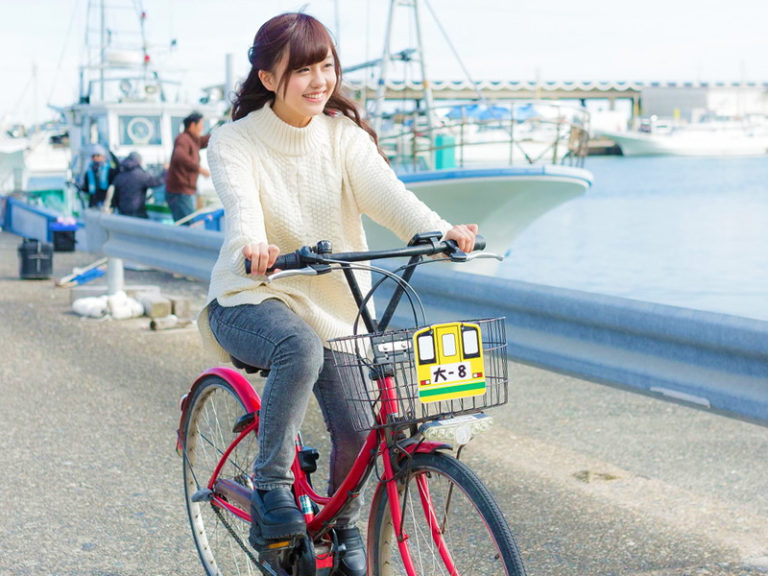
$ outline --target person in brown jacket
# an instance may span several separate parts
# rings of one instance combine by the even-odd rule
[[[197,189],[197,179],[199,174],[209,178],[210,172],[200,165],[199,149],[207,147],[210,135],[202,135],[204,122],[202,114],[193,112],[183,119],[184,130],[176,139],[165,181],[166,191],[166,202],[171,211],[173,219],[177,221],[193,213],[196,209],[195,200]]]

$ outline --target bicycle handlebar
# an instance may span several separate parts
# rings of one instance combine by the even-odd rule
[[[297,270],[308,267],[344,263],[349,263],[390,258],[428,256],[444,254],[455,261],[467,261],[467,255],[458,249],[456,243],[452,240],[438,240],[442,235],[438,233],[428,233],[415,236],[408,246],[394,249],[339,253],[332,253],[330,243],[326,241],[321,241],[315,246],[304,246],[293,252],[278,256],[273,266],[267,270],[272,273],[276,270]],[[486,243],[484,236],[476,235],[474,251],[479,251],[485,249]],[[246,258],[245,269],[247,274],[251,273],[251,261]]]
[[[439,240],[443,235],[439,232],[430,232],[423,234],[418,234],[409,242],[408,246],[394,249],[339,253],[333,253],[330,241],[319,241],[316,246],[304,246],[293,252],[278,257],[266,278],[267,282],[280,278],[296,275],[314,276],[332,271],[335,265],[343,270],[362,319],[368,332],[372,333],[387,327],[397,307],[402,295],[414,289],[408,284],[417,265],[426,262],[422,257],[444,254],[453,262],[465,262],[477,257],[502,258],[496,255],[477,251],[483,249],[487,243],[482,236],[476,236],[473,254],[467,254],[458,249],[456,242],[451,240]],[[392,295],[381,320],[377,322],[367,308],[366,303],[381,282],[370,288],[367,295],[363,295],[357,280],[351,271],[352,263],[399,257],[410,257],[409,264],[399,269],[400,275],[381,270],[386,277],[397,279],[397,285]],[[245,268],[247,273],[251,274],[251,261],[246,259]],[[423,308],[419,302],[423,316]]]

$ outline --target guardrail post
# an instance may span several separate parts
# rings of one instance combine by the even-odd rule
[[[109,257],[107,263],[107,269],[106,273],[107,279],[107,291],[108,295],[113,295],[124,290],[124,273],[123,260],[120,258]]]

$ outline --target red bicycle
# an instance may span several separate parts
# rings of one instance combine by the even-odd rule
[[[235,574],[302,575],[332,576],[344,551],[333,531],[335,519],[351,499],[358,496],[369,478],[376,484],[369,505],[367,536],[368,572],[372,575],[525,575],[519,550],[498,503],[474,472],[459,459],[463,446],[492,420],[484,410],[507,402],[507,358],[503,318],[427,325],[423,320],[423,309],[409,281],[418,265],[443,259],[458,262],[492,255],[482,252],[462,253],[453,242],[440,241],[440,233],[417,235],[407,247],[390,250],[333,254],[327,241],[280,257],[270,281],[292,274],[323,274],[341,270],[345,275],[367,332],[329,342],[337,369],[352,393],[347,400],[370,408],[356,425],[370,432],[347,478],[330,498],[317,493],[311,482],[319,454],[297,437],[293,492],[307,522],[307,536],[290,541],[277,541],[257,552],[248,544],[252,483],[250,471],[258,450],[260,397],[241,372],[220,366],[202,373],[182,399],[178,446],[182,455],[186,504],[197,549],[206,574],[227,576]],[[395,279],[395,288],[379,322],[372,318],[367,303],[385,278]],[[403,295],[410,301],[416,328],[386,330]],[[371,270],[382,275],[367,295],[362,294],[353,270]],[[371,260],[406,257],[409,263],[393,272],[369,265]],[[485,247],[481,239],[475,249]]]

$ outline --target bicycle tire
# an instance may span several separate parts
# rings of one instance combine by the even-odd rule
[[[413,454],[411,463],[403,462],[409,469],[403,480],[398,480],[403,515],[404,529],[416,572],[421,576],[451,574],[439,554],[430,533],[430,522],[422,507],[416,478],[426,478],[433,509],[440,522],[447,517],[442,534],[458,574],[524,576],[525,572],[520,553],[511,531],[498,505],[486,487],[472,470],[452,456],[443,453],[423,454]],[[369,572],[372,576],[393,576],[406,574],[394,532],[388,496],[383,487],[372,505],[371,523],[368,532]]]
[[[249,553],[248,539],[250,524],[236,515],[213,504],[209,500],[195,501],[192,496],[206,487],[222,455],[237,436],[233,428],[238,419],[246,413],[245,402],[225,379],[212,374],[202,380],[189,401],[183,447],[185,500],[194,539],[200,559],[208,576],[227,576],[235,574],[261,574]],[[251,467],[258,452],[258,437],[253,434],[246,438],[234,449],[220,473],[219,477],[233,480],[249,488]]]

